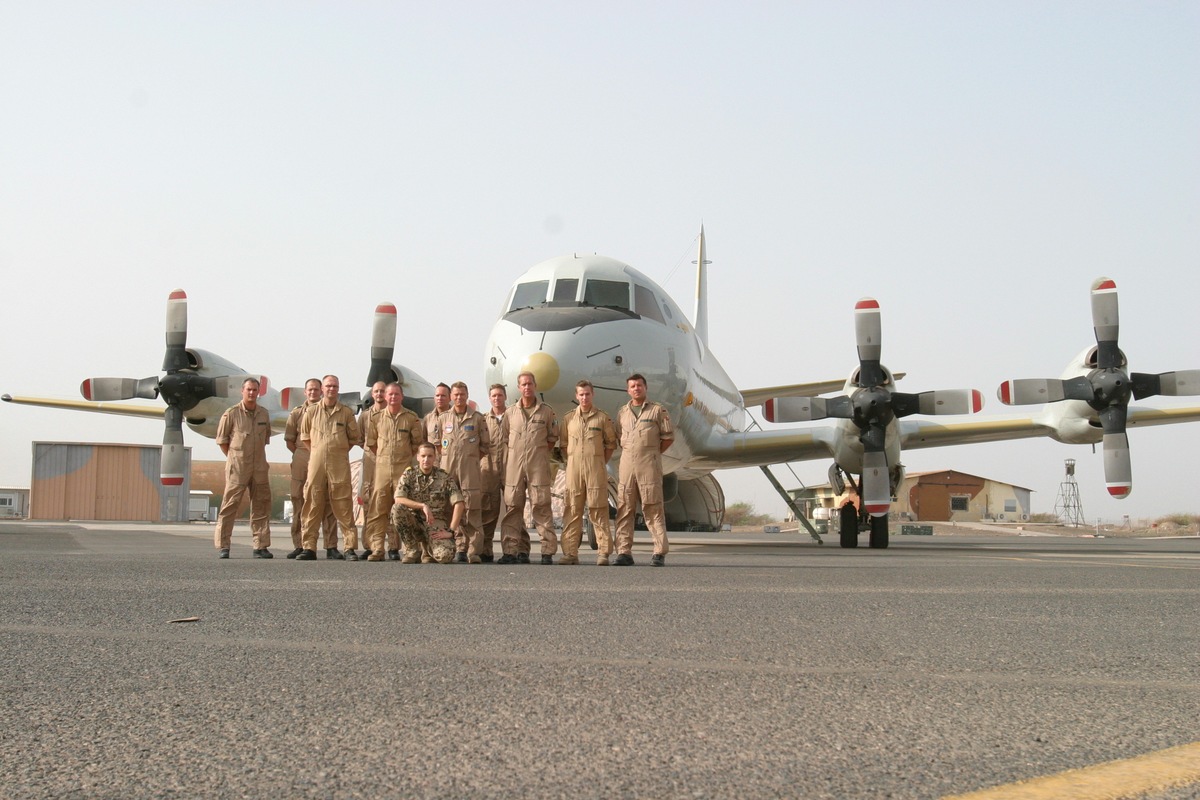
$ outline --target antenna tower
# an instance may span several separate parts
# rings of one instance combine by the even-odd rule
[[[1065,524],[1078,527],[1084,525],[1084,517],[1079,494],[1078,485],[1075,479],[1075,459],[1065,459],[1065,476],[1056,499],[1054,512],[1057,518]]]

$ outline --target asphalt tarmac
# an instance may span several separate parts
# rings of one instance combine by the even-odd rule
[[[232,559],[217,561],[209,527],[15,522],[0,524],[0,776],[0,796],[17,798],[262,797],[937,798],[1200,741],[1200,540],[1021,538],[1010,536],[896,537],[887,551],[816,546],[797,536],[675,535],[665,569],[649,567],[649,549],[640,539],[634,568],[581,566],[421,565],[286,560],[288,533],[277,526],[273,561],[252,559],[244,523],[236,529]],[[1198,784],[1176,787],[1155,797],[1197,797]]]

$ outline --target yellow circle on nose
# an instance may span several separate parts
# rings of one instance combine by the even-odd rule
[[[553,356],[541,351],[528,355],[521,363],[521,371],[528,371],[534,374],[539,392],[551,391],[558,382],[560,375],[559,365]]]

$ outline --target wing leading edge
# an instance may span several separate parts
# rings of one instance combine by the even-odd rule
[[[835,440],[841,434],[835,426],[737,432],[713,432],[704,445],[695,450],[694,461],[689,467],[712,469],[747,467],[833,458]],[[907,419],[898,421],[901,443],[904,449],[947,446],[1040,437],[1056,438],[1057,428],[1044,419],[1026,416],[954,421],[941,421],[926,419]],[[1149,426],[1200,421],[1200,407],[1164,409],[1130,407],[1128,421],[1129,426]]]
[[[60,409],[146,418],[164,419],[165,407],[160,405],[150,406],[105,402],[98,402],[14,396],[5,394],[0,399],[10,403]]]

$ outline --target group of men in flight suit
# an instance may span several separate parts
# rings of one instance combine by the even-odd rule
[[[518,375],[519,400],[509,407],[503,384],[490,386],[487,414],[470,408],[466,383],[436,386],[433,410],[422,420],[404,406],[402,386],[377,382],[372,388],[372,405],[357,415],[338,399],[340,384],[336,375],[305,382],[305,402],[290,412],[284,437],[291,454],[292,551],[287,558],[315,560],[319,529],[328,559],[359,560],[354,501],[364,506],[363,557],[369,561],[399,560],[405,563],[530,563],[531,541],[524,522],[527,503],[540,538],[540,563],[550,565],[559,547],[551,515],[552,457],[557,452],[565,462],[566,484],[560,565],[578,564],[585,510],[596,532],[599,565],[608,565],[615,548],[615,565],[632,565],[633,528],[638,504],[653,538],[652,566],[663,566],[668,550],[662,490],[662,455],[675,436],[666,408],[647,399],[645,378],[637,373],[626,380],[629,400],[614,419],[593,405],[594,387],[586,379],[576,383],[576,407],[559,421],[553,409],[540,400],[533,372]],[[258,382],[251,377],[243,383],[241,402],[227,410],[220,420],[216,441],[227,457],[226,486],[214,537],[220,558],[229,558],[232,525],[249,499],[254,557],[271,558],[268,520],[271,502],[265,448],[271,435],[269,415],[257,402]],[[607,464],[619,444],[622,451],[618,474],[615,546],[609,529]],[[364,449],[359,489],[352,487],[349,452],[356,445]],[[493,545],[497,526],[501,531],[501,556],[496,560]],[[337,549],[337,528],[341,528],[344,552]]]

